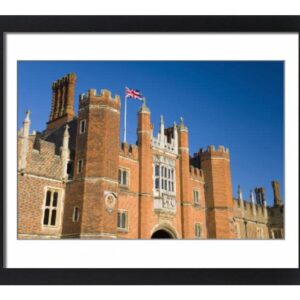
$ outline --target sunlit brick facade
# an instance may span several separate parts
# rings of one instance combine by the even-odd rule
[[[250,194],[250,201],[244,201],[240,189],[238,199],[234,199],[232,190],[229,149],[222,146],[215,149],[212,145],[191,156],[189,150],[188,129],[183,120],[165,128],[164,120],[161,116],[158,135],[154,136],[150,109],[144,104],[140,107],[137,117],[137,144],[120,143],[120,109],[121,105],[119,96],[113,97],[110,91],[104,89],[99,93],[92,89],[80,96],[78,114],[74,113],[75,74],[69,74],[52,84],[52,105],[47,127],[42,133],[30,132],[30,112],[27,112],[23,125],[18,134],[18,237],[22,239],[71,238],[94,239],[139,239],[162,238],[191,239],[225,239],[248,238],[255,239],[284,238],[283,207],[280,195],[278,182],[273,181],[274,199],[274,207],[267,207],[264,188],[257,188]]]

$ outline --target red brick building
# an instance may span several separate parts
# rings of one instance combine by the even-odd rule
[[[47,127],[42,133],[30,132],[30,112],[27,112],[22,128],[18,134],[18,239],[71,238],[96,239],[147,239],[154,238],[201,239],[211,238],[224,239],[247,238],[284,238],[283,207],[280,195],[278,182],[273,182],[274,198],[274,207],[267,207],[264,188],[256,188],[250,195],[250,202],[243,200],[240,188],[238,200],[233,198],[231,179],[229,148],[209,146],[206,150],[202,149],[191,158],[189,151],[188,129],[182,120],[166,129],[162,116],[158,135],[154,137],[150,110],[144,103],[138,111],[137,122],[137,145],[131,145],[124,143],[120,144],[120,96],[113,97],[110,91],[104,89],[98,94],[93,88],[80,96],[78,115],[74,110],[74,95],[76,74],[69,74],[52,84],[52,106]]]

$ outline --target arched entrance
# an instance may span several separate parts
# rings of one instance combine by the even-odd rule
[[[158,230],[152,234],[151,239],[173,239],[174,237],[171,233],[163,229],[159,229],[161,230]]]

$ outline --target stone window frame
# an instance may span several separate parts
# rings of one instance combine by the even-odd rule
[[[78,206],[74,206],[73,208],[72,221],[72,222],[76,223],[79,222],[80,218],[80,211]]]
[[[174,166],[169,165],[166,163],[158,162],[154,162],[153,165],[153,187],[154,191],[159,191],[160,193],[164,193],[172,195],[176,195],[176,171]],[[156,173],[157,167],[159,167],[159,174]],[[158,188],[157,185],[157,181],[158,183]]]
[[[123,232],[128,232],[129,230],[129,211],[125,209],[118,209],[117,214],[117,230]],[[122,223],[122,215],[125,215],[125,226],[123,227],[119,227],[119,215],[120,215],[120,223]],[[122,224],[120,224],[120,225],[124,225]]]
[[[82,119],[81,121],[80,119],[79,126],[79,134],[84,134],[86,131],[86,119]],[[83,129],[82,127],[83,125]]]
[[[77,174],[81,174],[83,170],[84,160],[85,159],[78,159],[77,164]],[[81,163],[81,168],[79,168],[80,166],[80,161]]]
[[[198,188],[193,188],[193,200],[194,206],[199,207],[201,206],[201,202],[200,189]],[[196,202],[195,194],[197,194],[197,200]]]
[[[63,195],[62,194],[62,189],[55,187],[46,186],[44,189],[44,195],[42,209],[42,218],[41,220],[42,228],[57,228],[60,226],[61,222],[61,211]],[[45,213],[47,209],[49,210],[48,223],[49,224],[45,224]],[[47,197],[49,191],[51,193],[50,198],[50,203],[51,204],[47,205]],[[53,206],[54,194],[57,193],[56,206]],[[53,225],[51,224],[52,222],[53,211],[55,211],[55,224]]]
[[[203,236],[203,228],[202,223],[198,222],[195,222],[194,225],[194,235],[195,239],[201,239]],[[200,233],[198,236],[199,231],[200,229]]]
[[[119,186],[125,188],[129,188],[130,184],[130,169],[125,167],[119,167],[118,172],[118,180]],[[120,182],[119,178],[120,180],[120,172],[122,172],[122,175],[124,171],[126,174],[126,184],[122,183],[122,179],[123,177],[121,174],[121,182]]]

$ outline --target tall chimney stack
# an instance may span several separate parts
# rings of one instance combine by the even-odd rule
[[[274,206],[282,206],[282,200],[280,194],[279,182],[277,181],[272,181],[272,185],[274,196]]]
[[[47,130],[51,131],[58,128],[73,119],[74,115],[74,99],[76,78],[76,74],[70,73],[65,76],[57,81],[53,82],[52,87],[52,102],[50,115],[49,120],[47,124]]]

